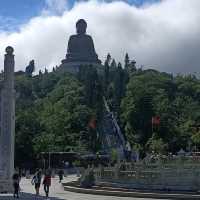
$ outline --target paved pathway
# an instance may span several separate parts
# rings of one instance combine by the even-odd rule
[[[61,184],[59,184],[58,178],[53,178],[52,181],[52,185],[50,189],[50,195],[49,200],[154,200],[152,199],[135,198],[123,197],[106,196],[102,196],[83,194],[75,193],[64,191],[63,188]],[[29,179],[22,179],[20,184],[21,188],[20,200],[44,200],[46,199],[45,196],[43,189],[43,187],[40,188],[40,196],[38,197],[36,197],[34,193],[35,193],[34,186],[31,185],[31,180]],[[0,195],[0,200],[12,200],[14,199],[12,195],[10,194],[5,195],[1,194]],[[66,179],[69,181],[74,180],[75,177],[74,176],[70,176]]]

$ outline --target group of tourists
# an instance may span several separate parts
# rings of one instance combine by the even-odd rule
[[[36,169],[36,171],[31,181],[31,183],[35,188],[36,196],[40,195],[39,194],[41,183],[42,183],[44,187],[44,191],[46,195],[47,199],[49,195],[49,189],[51,185],[51,171],[49,170],[46,171],[42,180],[42,170],[40,169]],[[21,177],[19,173],[15,172],[12,178],[13,179],[14,195],[13,193],[14,198],[19,198],[20,184]],[[63,170],[61,170],[58,172],[59,178],[59,179],[60,184],[63,179],[63,177],[64,173]]]
[[[40,187],[42,179],[42,171],[39,169],[37,169],[35,174],[32,179],[31,183],[35,186],[36,196],[40,195],[39,194]],[[49,195],[49,188],[51,185],[51,171],[49,170],[48,169],[45,173],[42,184],[44,185],[44,191],[46,195],[47,198]]]

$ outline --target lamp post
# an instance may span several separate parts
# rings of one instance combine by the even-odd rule
[[[43,160],[41,160],[43,168],[44,172],[45,171],[46,165],[46,161],[45,156],[46,152],[42,152],[40,153],[42,157],[41,159]]]
[[[51,158],[51,154],[49,150],[49,170],[51,165],[50,164]]]
[[[46,167],[45,164],[45,158],[43,158],[43,164],[44,172]]]
[[[188,150],[190,154],[191,152],[191,147],[192,143],[190,139],[188,142]]]
[[[49,148],[48,158],[49,164],[49,170],[51,167],[51,158],[50,145]]]

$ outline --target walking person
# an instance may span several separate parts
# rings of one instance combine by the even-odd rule
[[[12,178],[13,180],[14,194],[13,193],[14,198],[17,197],[15,198],[19,198],[19,186],[20,178],[18,173],[17,172],[15,173],[14,174]]]
[[[62,169],[60,169],[58,173],[59,177],[59,182],[60,184],[63,179],[63,177],[64,173]]]
[[[49,188],[51,185],[51,172],[49,171],[47,173],[46,171],[43,181],[44,189],[47,199],[49,195]]]
[[[36,196],[40,195],[39,194],[39,191],[41,183],[42,174],[41,170],[37,169],[35,175],[33,177],[32,181],[31,181],[34,186],[35,184]]]

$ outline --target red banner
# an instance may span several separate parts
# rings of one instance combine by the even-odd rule
[[[88,124],[88,128],[89,127],[93,129],[96,129],[96,118],[92,117],[89,122]]]
[[[152,124],[155,125],[153,124],[158,125],[160,124],[160,117],[159,116],[156,116],[152,117]]]

